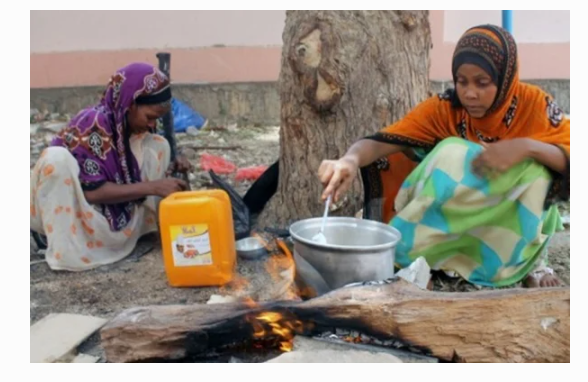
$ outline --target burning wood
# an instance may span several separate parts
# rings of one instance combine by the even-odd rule
[[[181,359],[253,340],[259,341],[262,347],[268,341],[285,350],[290,349],[291,338],[299,333],[312,336],[335,328],[342,328],[362,334],[342,333],[343,337],[360,338],[362,342],[365,334],[380,341],[395,341],[392,346],[402,345],[446,361],[477,362],[570,362],[570,288],[513,289],[464,293],[426,292],[401,279],[386,284],[343,288],[306,302],[286,302],[265,304],[254,307],[235,303],[211,305],[145,307],[127,310],[107,324],[101,331],[102,343],[109,361],[118,362],[164,359]]]
[[[405,347],[405,344],[399,341],[393,340],[381,340],[375,337],[356,331],[337,328],[333,331],[328,331],[318,334],[316,338],[334,341],[342,341],[350,343],[371,345],[389,348],[395,348],[399,349]]]
[[[284,314],[269,311],[246,315],[245,321],[251,325],[253,339],[261,340],[252,345],[259,348],[265,346],[276,347],[283,351],[291,351],[294,336],[303,332],[304,326],[302,322],[290,314]],[[294,283],[295,266],[292,254],[284,242],[278,239],[274,240],[267,240],[258,233],[252,234],[266,249],[270,255],[265,263],[264,268],[274,282],[272,287],[277,298],[285,300],[299,300]],[[235,274],[232,282],[221,288],[221,294],[236,297],[241,304],[252,309],[261,308],[260,303],[254,299],[257,291],[251,289],[251,283],[244,277]],[[308,329],[312,325],[307,325]]]
[[[295,301],[300,299],[294,280],[295,274],[295,264],[292,255],[284,242],[278,239],[275,240],[266,238],[260,233],[255,233],[251,236],[256,238],[266,249],[270,254],[264,262],[260,262],[260,266],[263,265],[261,272],[265,271],[269,276],[273,282],[271,285],[255,285],[248,279],[238,274],[234,275],[232,282],[220,288],[220,294],[224,296],[231,296],[253,308],[259,301],[278,300],[284,301],[289,300]]]
[[[305,328],[303,322],[297,319],[291,314],[286,316],[280,313],[268,311],[253,315],[247,315],[245,320],[253,326],[253,337],[259,339],[264,339],[266,340],[276,338],[281,351],[288,352],[292,350],[293,345],[293,341],[295,334],[301,334],[306,330],[312,329],[311,323]]]

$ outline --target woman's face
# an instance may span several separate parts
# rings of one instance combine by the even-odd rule
[[[159,104],[157,105],[141,105],[133,104],[129,109],[127,119],[131,133],[134,134],[140,134],[154,130],[157,124],[157,120],[162,117],[168,112],[170,111],[170,107]]]
[[[481,118],[485,116],[487,112],[493,104],[497,94],[498,89],[496,85],[492,82],[492,78],[484,70],[477,66],[472,64],[462,64],[457,71],[456,80],[456,92],[461,103],[471,117],[476,118]]]

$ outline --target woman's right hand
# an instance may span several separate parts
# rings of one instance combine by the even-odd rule
[[[166,178],[150,182],[152,191],[151,194],[164,198],[168,196],[173,193],[186,190],[187,186],[186,182],[180,179],[174,178]]]
[[[326,200],[329,195],[333,195],[335,203],[339,201],[340,197],[346,193],[357,175],[359,167],[357,158],[347,155],[338,160],[326,160],[321,163],[318,172],[318,176],[324,188],[322,196],[322,201]]]

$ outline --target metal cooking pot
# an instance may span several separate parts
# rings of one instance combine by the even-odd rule
[[[294,259],[296,263],[296,270],[299,275],[309,286],[318,285],[322,287],[318,294],[327,293],[327,287],[331,290],[356,282],[383,280],[390,278],[394,275],[394,268],[395,248],[401,237],[400,231],[390,226],[378,222],[347,217],[328,217],[324,233],[328,244],[319,244],[312,239],[320,230],[322,218],[316,218],[299,221],[291,225],[290,232],[294,245]],[[317,272],[323,280],[317,284]]]

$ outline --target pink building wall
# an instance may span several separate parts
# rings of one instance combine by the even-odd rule
[[[44,88],[104,85],[114,70],[132,61],[145,61],[156,63],[155,53],[164,50],[172,53],[172,76],[175,83],[214,83],[276,81],[279,75],[283,26],[285,19],[285,11],[31,11],[31,42],[30,46],[31,88]],[[515,11],[514,32],[519,44],[522,79],[570,79],[570,22],[569,11]],[[455,42],[467,27],[481,23],[500,23],[500,11],[430,11],[433,45],[430,75],[433,80],[450,79],[450,62]]]

